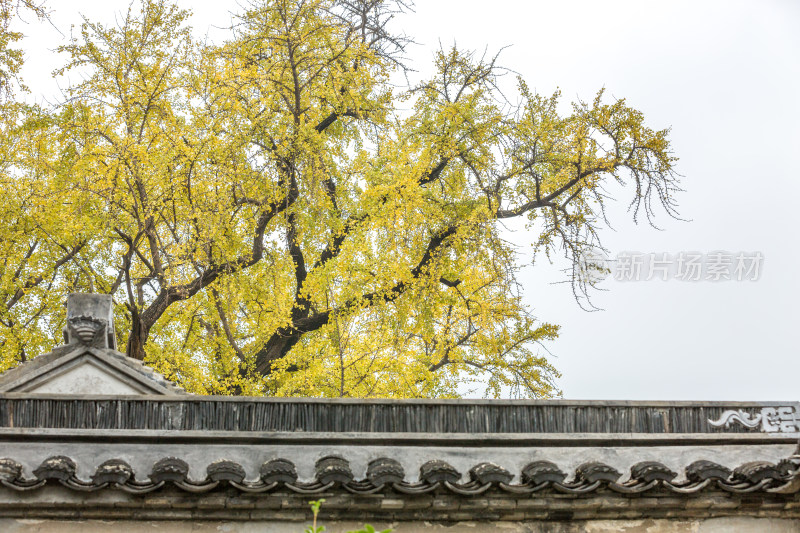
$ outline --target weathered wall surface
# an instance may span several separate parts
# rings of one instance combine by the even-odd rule
[[[102,369],[88,362],[82,362],[34,388],[29,392],[45,394],[99,394],[132,395],[141,394],[141,391],[133,387]]]
[[[325,498],[319,518],[327,524],[338,524],[328,532],[348,531],[343,524],[368,523],[393,527],[398,531],[423,531],[432,524],[441,529],[463,525],[449,531],[485,531],[490,523],[499,530],[535,533],[539,531],[584,531],[579,529],[541,529],[561,523],[589,524],[657,524],[660,529],[629,529],[633,531],[717,531],[713,529],[697,529],[719,523],[750,524],[753,519],[771,519],[752,524],[800,524],[800,494],[737,494],[721,490],[712,490],[690,495],[676,495],[665,492],[634,496],[618,494],[611,491],[574,495],[552,492],[532,497],[510,495],[498,490],[489,491],[476,498],[443,493],[433,493],[411,496],[399,494],[357,494],[326,492],[310,495],[279,491],[267,494],[244,494],[224,489],[190,495],[172,486],[143,494],[130,494],[120,490],[107,489],[90,492],[75,491],[54,483],[35,490],[25,491],[0,490],[0,532],[15,531],[1,525],[46,524],[48,520],[61,520],[65,524],[74,524],[82,520],[89,524],[102,524],[101,520],[113,520],[120,524],[154,523],[166,528],[173,524],[216,524],[209,531],[252,531],[244,528],[248,524],[263,524],[263,529],[254,531],[299,531],[311,518],[308,500]],[[138,525],[113,529],[133,533]],[[165,529],[164,531],[195,531],[190,529]],[[761,528],[752,531],[784,531]]]
[[[375,400],[233,397],[189,395],[128,397],[67,395],[60,397],[14,393],[0,394],[0,427],[128,429],[270,432],[288,431],[348,433],[359,432],[373,433],[524,434],[529,435],[563,433],[576,435],[581,433],[646,434],[661,435],[682,434],[789,433],[800,437],[800,402],[652,402],[541,400]],[[11,380],[15,369],[0,375],[0,391],[4,380]],[[109,357],[126,359],[114,351]]]
[[[395,533],[449,532],[454,533],[693,533],[800,533],[800,520],[757,518],[712,518],[704,520],[672,521],[647,519],[643,520],[605,520],[574,522],[506,522],[501,523],[465,522],[435,524],[422,522],[410,523],[375,523],[376,528],[392,527]],[[0,531],[7,533],[106,533],[110,531],[123,531],[127,533],[300,533],[305,526],[297,523],[256,521],[252,522],[153,521],[118,521],[86,520],[64,521],[25,519],[0,519]],[[361,527],[357,522],[327,522],[327,533],[341,533]]]

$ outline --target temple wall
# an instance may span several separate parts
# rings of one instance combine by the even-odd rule
[[[324,500],[318,518],[327,533],[355,532],[366,523],[398,533],[611,533],[800,533],[800,402],[672,402],[525,400],[391,400],[229,397],[189,395],[151,369],[115,350],[110,295],[72,295],[68,298],[67,344],[0,374],[0,533],[301,533],[313,520],[309,500]]]
[[[607,491],[578,495],[543,493],[535,497],[516,496],[494,490],[472,499],[442,492],[411,496],[381,493],[362,495],[329,492],[315,495],[298,494],[282,491],[266,494],[245,494],[226,489],[192,495],[171,486],[145,494],[132,494],[112,489],[89,492],[74,491],[55,483],[36,490],[21,491],[0,490],[0,533],[96,533],[111,531],[137,532],[299,533],[312,521],[308,501],[324,498],[319,519],[327,528],[326,533],[345,533],[370,522],[377,529],[392,528],[395,533],[440,532],[569,533],[587,532],[670,533],[800,533],[800,494],[737,494],[722,490],[710,490],[691,495],[674,495],[663,491],[634,497]]]
[[[392,527],[394,533],[446,532],[451,533],[578,533],[791,533],[800,533],[800,520],[740,517],[732,518],[727,517],[676,521],[661,519],[625,520],[601,520],[558,522],[545,522],[537,521],[493,523],[472,521],[437,524],[428,522],[372,523],[377,529]],[[163,521],[142,521],[76,520],[70,521],[39,519],[0,519],[0,531],[7,533],[106,533],[110,531],[122,531],[129,533],[300,533],[306,527],[304,523],[273,521],[185,521],[181,520]],[[354,522],[325,522],[326,533],[342,533],[360,528],[361,524]]]

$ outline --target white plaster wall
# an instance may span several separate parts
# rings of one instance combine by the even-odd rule
[[[53,378],[39,386],[26,392],[49,394],[90,394],[129,395],[137,395],[142,393],[91,363],[84,362]]]

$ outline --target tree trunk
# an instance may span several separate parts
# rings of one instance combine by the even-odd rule
[[[272,364],[276,361],[284,357],[300,339],[302,333],[294,328],[281,328],[272,335],[263,348],[256,353],[256,371],[260,374],[266,376],[272,373]]]
[[[134,313],[132,317],[132,323],[127,345],[127,354],[128,356],[141,361],[145,356],[144,346],[149,335],[149,329],[142,321],[138,313]]]

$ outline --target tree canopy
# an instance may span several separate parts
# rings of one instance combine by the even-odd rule
[[[409,38],[395,31],[394,15],[409,6],[387,0],[257,0],[243,6],[224,42],[199,42],[191,36],[188,13],[166,0],[141,0],[114,27],[88,21],[61,51],[66,61],[58,74],[70,74],[62,103],[50,107],[26,105],[6,92],[1,103],[0,176],[6,200],[0,207],[0,368],[8,368],[57,344],[66,292],[108,292],[115,297],[117,335],[129,356],[142,359],[192,392],[324,396],[454,396],[463,381],[482,380],[491,396],[504,392],[540,398],[555,394],[554,370],[539,347],[557,335],[558,326],[538,321],[523,302],[517,275],[523,261],[509,241],[503,221],[522,218],[537,235],[537,253],[564,253],[572,262],[597,242],[609,185],[617,182],[631,191],[633,214],[651,216],[657,207],[673,213],[678,185],[666,130],[649,129],[640,112],[602,93],[563,112],[557,95],[539,96],[519,77],[513,98],[499,91],[496,59],[451,47],[435,54],[435,76],[410,86],[398,85]],[[586,289],[585,280],[572,275],[576,290]]]

